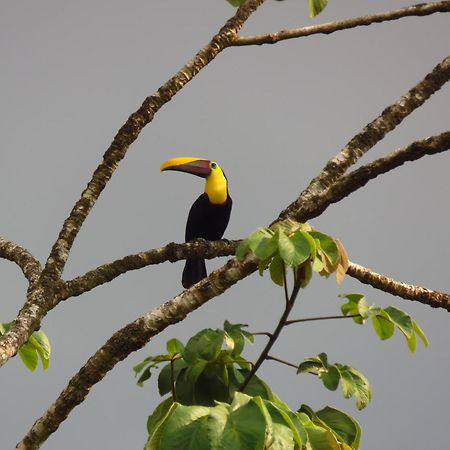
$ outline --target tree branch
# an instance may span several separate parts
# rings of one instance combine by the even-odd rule
[[[22,271],[26,279],[32,284],[37,281],[41,273],[41,266],[38,260],[26,249],[10,241],[0,237],[0,258],[8,260],[17,264]]]
[[[188,63],[174,76],[158,89],[156,93],[146,98],[139,109],[131,115],[115,136],[110,146],[104,154],[102,163],[98,166],[88,184],[65,221],[57,239],[53,246],[37,285],[28,292],[27,300],[10,329],[4,335],[0,336],[0,366],[17,353],[18,349],[27,341],[29,337],[39,326],[44,316],[57,305],[59,299],[55,296],[56,288],[61,285],[60,278],[74,241],[86,218],[120,162],[124,158],[129,147],[137,138],[144,127],[149,123],[160,108],[166,103],[223,50],[230,45],[247,19],[265,0],[247,0],[227,22],[212,39],[209,44],[199,51],[192,60]]]
[[[146,98],[139,109],[132,114],[118,132],[103,157],[103,161],[97,168],[87,186],[74,206],[69,216],[65,221],[44,268],[44,273],[52,279],[56,279],[60,277],[69,255],[70,250],[77,235],[86,218],[120,162],[125,156],[130,146],[137,138],[145,126],[152,121],[159,109],[168,102],[224,49],[230,46],[236,38],[239,31],[251,14],[262,4],[265,0],[247,0],[227,22],[204,48],[174,76],[159,88],[156,93]]]
[[[432,290],[422,287],[408,284],[397,281],[393,279],[377,273],[369,269],[354,263],[350,262],[347,274],[365,284],[368,284],[378,289],[396,296],[400,296],[404,299],[414,300],[430,306],[436,308],[440,307],[450,311],[450,295],[442,292]]]
[[[310,210],[308,216],[309,220],[320,215],[332,204],[338,202],[360,188],[365,186],[369,181],[398,167],[409,161],[415,161],[426,155],[431,155],[450,150],[450,130],[439,135],[430,137],[417,141],[377,159],[370,163],[366,164],[344,176],[317,198],[314,211]]]
[[[229,256],[234,255],[236,248],[240,241],[231,241],[227,240],[213,241],[208,241],[201,239],[183,244],[179,244],[171,243],[164,247],[158,248],[135,254],[126,256],[111,263],[105,264],[94,269],[81,276],[66,282],[58,295],[60,300],[64,300],[70,297],[78,296],[101,285],[111,281],[117,277],[131,270],[136,270],[150,265],[157,264],[167,261],[174,262],[185,259],[195,257],[201,257],[207,259],[211,259],[220,256]]]
[[[450,12],[450,1],[442,1],[440,2],[419,4],[391,11],[369,15],[352,18],[349,19],[294,29],[284,30],[277,32],[266,34],[250,36],[240,36],[231,44],[234,46],[245,46],[252,45],[273,44],[283,40],[291,39],[318,34],[330,34],[337,31],[350,29],[361,26],[366,26],[370,24],[396,20],[404,17],[413,16],[425,16],[440,12]]]
[[[290,217],[300,221],[304,221],[311,217],[311,210],[315,210],[315,204],[319,197],[336,182],[346,171],[352,165],[386,135],[390,131],[394,129],[410,114],[424,103],[428,98],[442,87],[450,78],[450,55],[439,64],[421,81],[398,100],[387,108],[373,121],[366,126],[361,133],[357,134],[336,156],[329,161],[319,175],[312,180],[309,185],[300,195],[297,200],[290,204],[285,210],[280,213],[278,220]]]

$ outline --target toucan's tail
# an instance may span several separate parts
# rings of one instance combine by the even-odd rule
[[[207,276],[205,261],[204,259],[187,259],[183,272],[182,279],[182,283],[183,287],[187,289],[199,281]]]

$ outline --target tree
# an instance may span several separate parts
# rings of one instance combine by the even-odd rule
[[[59,285],[55,283],[53,277],[58,277],[64,265],[66,257],[69,256],[67,252],[71,246],[71,240],[75,237],[72,233],[74,224],[78,225],[80,220],[86,216],[92,204],[92,199],[101,192],[98,190],[95,194],[95,191],[101,185],[95,184],[93,190],[89,192],[89,197],[88,201],[91,202],[88,207],[88,203],[85,199],[78,203],[78,209],[74,210],[74,213],[66,224],[66,231],[60,236],[64,239],[59,241],[55,247],[53,247],[53,259],[46,272],[46,276],[37,284],[35,288],[29,291],[29,301],[27,305],[30,308],[23,310],[22,316],[27,320],[20,321],[20,317],[16,323],[16,327],[11,329],[9,333],[6,333],[2,340],[1,349],[5,352],[4,355],[5,360],[17,351],[19,345],[26,341],[30,333],[40,325],[40,318],[46,315],[46,309],[51,309],[54,305],[50,303],[54,300],[53,294],[54,296],[56,291],[59,298],[64,298],[64,297],[68,291],[66,290],[67,286]],[[425,252],[417,248],[418,241],[421,243],[426,240],[427,244],[426,247],[437,247],[437,245],[442,245],[443,238],[439,239],[438,244],[433,245],[428,243],[434,238],[436,234],[439,235],[439,233],[430,233],[431,235],[424,235],[423,230],[425,228],[421,223],[416,230],[416,235],[419,235],[423,239],[417,239],[414,243],[414,250],[407,256],[396,259],[397,254],[406,255],[405,250],[398,250],[387,252],[386,249],[383,255],[383,267],[380,266],[379,271],[394,272],[396,267],[400,266],[406,268],[406,273],[412,269],[410,268],[416,265],[423,267],[421,263],[425,257]],[[144,119],[140,119],[136,121],[130,126],[124,127],[118,135],[112,147],[114,156],[108,157],[106,166],[103,166],[101,171],[97,173],[97,177],[102,183],[107,181],[109,179],[108,170],[115,169],[115,164],[114,157],[119,159],[122,151],[127,149],[127,145],[137,137],[138,129],[133,127],[136,125],[142,120],[147,121],[154,114],[147,111],[142,111]],[[294,130],[298,129],[300,123],[308,123],[309,116],[305,115],[302,121],[295,117],[284,114],[283,107],[275,108],[283,118],[281,125],[271,132],[277,136],[277,144],[280,144],[277,148],[277,157],[272,161],[272,172],[274,167],[274,162],[280,161],[280,156],[278,156],[283,148],[300,146],[300,136],[294,141],[291,139],[287,139],[284,134],[286,128],[280,128],[283,127],[288,127]],[[12,248],[7,241],[3,241],[2,248],[3,255],[2,256],[8,259],[12,259],[22,267],[25,268],[26,275],[32,282],[36,282],[36,277],[38,273],[38,266],[36,260],[30,257],[25,253],[21,252],[18,247]],[[264,193],[273,192],[274,186],[278,185],[281,183],[278,179],[281,176],[283,180],[288,180],[289,176],[287,175],[288,165],[298,161],[298,155],[294,154],[289,158],[285,156],[289,163],[279,163],[281,175],[278,175],[277,180],[271,181],[267,175],[263,176],[258,174],[252,180],[259,185],[257,190]],[[123,345],[119,348],[124,352],[120,357],[127,356],[128,351],[142,346],[145,341],[149,339],[150,335],[142,326],[142,321],[136,325],[130,325],[128,328],[129,331],[133,331],[133,333],[127,336],[127,346]],[[404,94],[430,71],[438,62],[442,60],[445,55],[440,55],[440,57],[436,59],[433,53],[433,64],[430,64],[429,67],[424,68],[420,75],[417,71],[410,79],[406,80],[406,75],[401,81],[401,85],[402,87],[400,91],[396,90],[395,94],[391,94],[392,101],[388,104],[394,104],[395,100],[399,98],[400,95]],[[429,79],[426,84],[427,84],[426,88],[430,94],[436,89],[439,83],[444,84],[449,75],[448,60],[446,60],[434,71],[435,75],[434,79]],[[224,283],[223,287],[229,287],[225,286],[237,280],[231,277],[235,277],[239,278],[255,270],[255,263],[250,261],[244,266],[239,264],[240,270],[232,272],[225,270],[218,272],[223,274],[220,280],[224,279],[228,281]],[[267,61],[265,58],[263,61],[259,60],[259,64],[261,64],[263,69],[257,70],[252,66],[253,75],[251,79],[252,83],[247,82],[248,78],[239,73],[239,75],[234,83],[234,90],[239,89],[241,82],[247,90],[251,90],[254,85],[253,77],[256,77],[256,72],[261,77],[263,72],[264,75],[264,70],[268,71],[267,65]],[[224,157],[232,161],[232,154],[236,159],[239,153],[238,153],[235,148],[241,142],[238,136],[225,136],[225,132],[221,136],[221,140],[226,140],[225,148],[234,147],[230,150],[230,155],[226,157],[224,153],[217,150],[217,159],[223,161]],[[274,219],[277,213],[274,212],[271,217],[268,211],[264,208],[264,215],[260,216],[258,221],[253,224],[247,219],[248,223],[240,225],[243,227],[239,230],[239,237],[243,237],[243,235],[248,234],[251,230],[257,226],[263,225],[260,220],[265,218],[268,222]],[[441,150],[447,149],[442,142],[448,142],[448,135],[440,135],[439,139],[425,142],[420,145],[416,145],[413,149],[423,151],[424,148],[429,148]],[[308,211],[308,202],[302,202],[300,212],[296,211],[295,218],[304,220],[312,218],[314,215],[314,208],[318,207],[316,200],[313,205],[311,205]],[[231,23],[231,25],[236,24],[242,17],[246,18],[247,13],[249,13],[253,7],[254,7],[263,2],[251,1],[244,5],[238,14],[238,19]],[[383,124],[382,128],[387,129],[384,127],[392,127],[393,122],[396,122],[402,113],[396,108],[395,114],[393,116],[389,111],[379,120],[392,125],[387,125]],[[363,121],[363,123],[355,125],[355,132],[357,132],[359,126],[363,125],[377,116],[379,112],[387,105],[387,103],[381,104],[377,104],[371,108],[367,121]],[[189,254],[185,252],[194,252],[202,250],[198,248],[189,249],[189,246],[183,246],[179,247],[171,246],[167,250],[170,254],[170,258],[174,258],[173,254],[177,249],[184,252],[178,256],[185,257]],[[417,107],[418,107],[421,100],[420,96],[412,95],[407,102],[409,105],[402,111],[407,115]],[[386,235],[394,235],[395,239],[389,244],[389,247],[394,247],[394,243],[397,244],[399,240],[406,231],[403,228],[402,232],[395,233],[395,230],[388,229],[383,229],[383,241],[386,239]],[[447,298],[445,295],[441,296],[432,292],[428,299],[421,292],[420,299],[425,299],[425,303],[436,305],[436,301],[445,302]],[[449,2],[440,2],[439,6],[431,5],[420,7],[416,7],[414,11],[421,10],[428,10],[430,12],[436,10],[448,10],[448,6]],[[310,179],[312,171],[308,171],[304,177],[302,173],[298,173],[298,168],[294,173],[296,176],[295,183],[292,183],[292,188],[296,193],[298,190],[299,179],[302,179],[301,184],[304,185],[306,177],[307,175]],[[326,86],[324,86],[324,81],[318,86],[314,86],[314,99],[319,98],[323,99],[328,98],[326,95]],[[336,143],[334,139],[327,145],[335,150],[334,152],[326,152],[327,156],[320,159],[322,163],[331,156],[336,153],[337,150],[343,146]],[[219,46],[226,46],[230,44],[230,39],[233,39],[233,35],[226,33],[218,39]],[[442,131],[441,129],[435,131],[433,127],[433,130],[425,129],[421,132],[425,133],[417,137],[417,132],[412,140],[420,139],[432,133],[437,135]],[[353,257],[356,251],[350,250],[350,259],[361,260],[361,262],[366,263],[367,252],[361,252],[361,257],[358,250],[358,258]],[[217,47],[213,45],[213,53],[208,51],[206,51],[204,56],[201,60],[203,65],[212,56],[216,56],[214,52],[217,51]],[[284,92],[283,96],[288,96],[285,94],[294,95],[295,93],[295,88],[290,88],[283,91],[282,87],[277,84],[276,88],[277,92]],[[222,107],[228,106],[228,112],[227,117],[229,117],[230,113],[235,106],[236,100],[233,98],[233,103],[229,104],[228,100],[223,100]],[[358,227],[355,229],[364,229],[362,233],[364,238],[362,242],[367,245],[371,238],[369,233],[364,227]],[[259,141],[259,145],[256,145],[258,153],[256,154],[261,154],[263,150],[258,150],[264,147],[264,140],[263,136],[260,136],[261,140],[257,139],[256,135],[253,142]],[[391,146],[387,143],[387,147],[383,147],[384,153],[395,147],[408,145],[411,141],[405,142],[402,140],[400,145],[395,144]],[[36,314],[36,310],[35,305],[37,300],[39,302],[44,306],[41,311],[38,310],[38,321],[28,313]],[[355,141],[349,146],[350,154],[356,148],[360,149],[363,147],[359,141]],[[114,238],[114,248],[118,249],[111,253],[116,256],[121,256],[119,242]],[[171,228],[174,230],[182,229],[184,225],[179,223],[180,220],[184,220],[184,216],[178,216],[178,222]],[[321,134],[323,130],[327,130],[327,126],[323,124],[329,124],[324,118],[323,121],[315,131],[316,136],[319,127]],[[259,200],[260,204],[251,205],[256,209],[263,209],[263,207],[267,208],[267,201],[263,201]],[[120,193],[117,193],[119,200],[116,199],[115,204],[116,208],[124,206],[124,198],[120,199]],[[305,155],[300,161],[302,165],[308,168],[309,161],[306,155],[306,151],[302,150]],[[59,110],[63,112],[62,116],[63,118],[66,113],[69,118],[72,110],[66,105],[66,107]],[[118,51],[114,54],[119,54],[124,58],[131,58],[131,52],[127,51],[123,52]],[[147,237],[153,241],[151,242],[160,243],[160,239],[149,231],[147,232],[152,235]],[[275,3],[269,6],[269,2],[264,6],[268,6],[274,12],[282,5]],[[181,81],[185,77],[190,78],[191,75],[189,69],[182,72],[181,77]],[[173,155],[168,155],[165,151],[160,155],[158,155],[158,161],[161,161],[167,157]],[[157,102],[161,102],[167,92],[161,91],[159,98],[153,99]],[[305,107],[311,116],[316,105],[314,102],[312,106]],[[344,211],[341,217],[345,217],[346,227],[349,227],[348,222],[349,214]],[[277,201],[278,206],[281,200],[283,204],[287,203],[285,199],[287,194],[283,191],[283,197]],[[60,175],[54,175],[59,177],[60,184],[66,175],[62,169]],[[397,22],[399,23],[391,24],[392,28],[396,30],[396,36],[397,34],[397,27],[400,27],[401,21]],[[344,230],[339,230],[339,233],[331,232],[333,230],[329,230],[330,234],[336,235],[340,238]],[[424,203],[426,205],[427,209],[432,207],[432,206],[426,196]],[[152,217],[155,218],[162,215],[162,212],[155,211],[156,213],[152,212]],[[176,269],[172,271],[170,278],[170,280],[179,274]],[[135,221],[139,221],[139,219],[132,216],[128,216],[128,222]],[[42,224],[39,220],[40,215],[36,213],[33,215],[33,219]],[[372,252],[381,246],[383,242],[378,242],[377,240],[377,245],[372,248]],[[298,50],[294,50],[294,45],[292,48],[290,58],[292,59]],[[155,107],[149,99],[145,104],[145,108],[144,109],[150,106]],[[414,208],[418,208],[415,210],[416,215],[422,205],[417,205],[417,202],[414,203]],[[377,126],[379,122],[373,126],[375,135],[380,128],[381,127]],[[217,95],[217,87],[209,93],[212,98],[215,93]],[[321,52],[316,48],[313,54],[316,58]],[[11,240],[14,240],[15,233],[9,234],[5,232],[5,236],[11,236]],[[359,217],[350,217],[353,223],[357,220],[363,220]],[[366,63],[371,59],[367,54],[362,53],[362,55],[366,57],[365,61]],[[250,110],[245,109],[245,104],[240,102],[240,107],[246,112]],[[276,53],[274,49],[270,55],[270,58],[276,58]],[[248,119],[248,114],[243,115],[241,120],[244,122]],[[341,103],[340,108],[341,111],[345,111],[346,105]],[[215,278],[217,280],[218,276],[216,272],[216,275],[212,275],[211,279],[213,283]],[[319,105],[322,110],[331,103],[329,102],[324,105]],[[190,292],[182,295],[182,297],[176,297],[179,298],[185,298],[191,294]],[[164,182],[159,179],[155,185],[160,186]],[[376,229],[375,237],[378,237],[380,233],[380,229]],[[245,168],[255,168],[254,165],[246,164]],[[369,209],[367,203],[364,208],[365,214],[368,214],[367,210]],[[255,135],[256,131],[256,126],[255,128],[248,134]],[[440,207],[435,214],[443,215]],[[421,127],[418,129],[422,130],[422,125],[424,128],[425,118],[421,122]],[[85,272],[86,265],[79,269],[82,273]],[[218,73],[216,80],[223,80],[223,73],[221,78]],[[437,123],[438,119],[434,114],[433,118],[433,122]],[[239,67],[242,68],[248,61],[240,63]],[[111,346],[112,351],[117,355],[115,346]],[[282,187],[287,190],[291,187],[290,184]],[[392,68],[390,67],[391,70],[387,70],[388,74],[386,75],[392,75]],[[348,126],[349,121],[346,120],[341,123]],[[142,247],[142,242],[140,245],[136,244],[139,251]],[[256,191],[255,187],[246,186],[247,189],[253,189]],[[263,186],[267,186],[271,188],[267,192]],[[195,73],[200,66],[194,66],[194,71]],[[309,85],[313,84],[312,78],[308,80]],[[348,249],[349,247],[346,240],[342,239]],[[239,214],[237,214],[235,209],[235,216],[239,221]],[[115,360],[110,358],[108,362],[112,364]],[[187,80],[185,80],[181,83],[176,84],[177,88]],[[62,54],[62,62],[64,62],[66,56]],[[267,295],[267,284],[263,292]],[[319,116],[322,118],[326,112],[322,112]],[[258,128],[258,133],[262,133],[260,125]],[[243,192],[244,186],[242,183],[240,191]],[[393,211],[389,218],[392,220],[394,214]],[[228,248],[227,252],[231,252],[235,249]],[[52,336],[52,343],[60,337],[53,338]],[[314,67],[312,69],[313,74],[317,74]],[[333,170],[341,167],[333,165]],[[320,183],[314,186],[321,189]],[[403,58],[402,63],[408,60],[408,58]],[[431,257],[436,255],[430,250]],[[55,315],[58,310],[63,308],[55,308]],[[425,53],[421,53],[421,57],[425,58]],[[198,128],[200,128],[201,123],[197,121]],[[345,135],[349,137],[351,133],[346,132]],[[33,197],[29,198],[33,198],[33,202],[36,202],[37,198]],[[248,56],[251,49],[248,49],[246,55]],[[402,196],[402,201],[405,201],[406,196]],[[387,76],[387,79],[392,80],[393,77]],[[173,86],[168,86],[170,87],[169,91],[175,88]],[[242,131],[248,129],[247,127],[242,127]],[[254,203],[258,202],[256,194]],[[329,77],[323,76],[327,82]],[[302,93],[306,96],[306,88]],[[77,286],[76,284],[72,283],[72,288]],[[180,119],[180,127],[183,127],[182,122]],[[257,163],[258,169],[261,170],[259,163]],[[382,76],[383,72],[382,70],[378,76]],[[279,101],[279,95],[274,99]],[[380,138],[385,133],[379,133]],[[167,196],[172,194],[167,190]],[[439,247],[435,251],[437,252],[441,251]],[[356,275],[357,268],[354,266],[355,274]],[[178,129],[174,127],[181,133],[182,128]],[[364,143],[368,143],[366,139],[363,139]],[[418,192],[425,192],[425,188]],[[407,213],[406,211],[402,211],[402,215]],[[411,239],[406,239],[407,243],[409,243]],[[393,264],[393,267],[389,268],[389,264]],[[266,86],[270,85],[269,81],[267,81]],[[437,180],[436,176],[432,178],[430,179]],[[90,196],[93,191],[94,193],[94,197]],[[285,4],[290,2],[286,2],[282,4],[283,8]],[[336,188],[330,192],[335,193]],[[265,128],[272,123],[267,123]],[[308,146],[309,147],[313,146],[311,142]],[[326,182],[331,182],[332,177]],[[148,198],[148,193],[143,198]],[[17,220],[12,221],[17,225]],[[435,40],[439,43],[439,37]],[[227,50],[229,54],[231,54],[231,50]],[[276,67],[276,61],[272,65]],[[240,211],[246,211],[243,207]],[[105,258],[99,258],[101,262]],[[92,265],[91,260],[87,264]],[[80,389],[77,388],[77,392],[81,392]],[[234,51],[238,52],[238,48],[233,50]],[[350,159],[349,162],[353,163],[354,161]],[[351,232],[355,233],[354,227]],[[95,159],[98,158],[98,154],[96,154]],[[78,291],[74,291],[74,293],[81,293]],[[46,325],[44,322],[44,329],[46,329]],[[342,168],[345,169],[345,162]],[[311,66],[307,68],[311,71]],[[304,84],[307,79],[303,79]],[[343,141],[342,136],[339,141]],[[128,142],[124,147],[124,143],[128,141]],[[337,227],[334,223],[332,227]],[[126,294],[130,296],[130,291]],[[263,153],[268,154],[267,150]],[[319,162],[316,169],[320,166]],[[73,217],[77,220],[72,221]],[[415,256],[419,253],[420,257]],[[393,192],[391,194],[393,195],[397,192]],[[370,89],[367,86],[366,84],[366,89]],[[156,171],[154,171],[155,176],[156,178]],[[217,245],[212,248],[218,247],[218,243]],[[57,360],[54,365],[58,364]],[[414,22],[418,24],[422,22]],[[272,25],[269,29],[273,29]],[[233,71],[237,71],[235,67]],[[222,128],[226,126],[222,124]],[[151,145],[155,145],[153,141]],[[186,183],[184,179],[182,183]],[[160,204],[164,205],[164,201]],[[163,219],[161,223],[165,223]],[[103,225],[107,226],[107,222]],[[73,251],[77,251],[75,247]],[[140,258],[136,258],[136,260],[140,260]],[[123,320],[119,323],[123,324]],[[237,96],[238,100],[241,97]],[[200,140],[206,143],[207,141]],[[77,160],[74,155],[74,160]],[[108,163],[111,167],[108,168]],[[129,234],[132,234],[131,229]],[[355,240],[358,237],[354,236]],[[222,164],[227,167],[225,163]],[[99,208],[101,204],[99,201]],[[23,262],[27,263],[25,266]],[[155,299],[152,303],[157,301]],[[89,312],[94,315],[92,311]],[[271,87],[274,88],[272,83]],[[195,135],[201,134],[200,132]],[[55,292],[52,291],[56,288]],[[241,40],[240,43],[244,43]],[[414,41],[417,45],[417,41]],[[339,68],[335,69],[339,71]],[[260,91],[258,90],[258,96]],[[383,182],[387,184],[387,181]],[[52,195],[55,195],[54,191]],[[324,230],[324,227],[320,228]],[[18,241],[22,241],[19,238]],[[110,246],[113,246],[112,242]],[[136,265],[136,262],[132,263]],[[418,284],[422,284],[420,281]],[[118,358],[116,355],[114,358]],[[438,50],[436,53],[439,54]],[[407,297],[404,293],[403,295]],[[373,144],[374,142],[369,143]],[[271,109],[273,109],[272,105]],[[171,283],[172,287],[173,283]],[[133,339],[129,338],[133,337]]]

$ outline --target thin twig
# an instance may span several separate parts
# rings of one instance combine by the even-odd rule
[[[361,26],[366,26],[375,23],[397,20],[404,17],[413,16],[425,16],[440,12],[450,12],[450,1],[443,1],[434,3],[423,3],[391,11],[362,16],[338,21],[292,29],[266,34],[250,36],[240,36],[233,42],[232,46],[245,46],[252,45],[273,44],[283,40],[291,39],[319,34],[330,34],[337,31],[350,29]]]

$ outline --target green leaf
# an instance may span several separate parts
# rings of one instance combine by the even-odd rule
[[[204,329],[189,339],[188,343],[182,352],[183,359],[189,364],[193,364],[196,360],[201,359],[208,361],[214,361],[220,353],[224,338],[224,331],[220,330]]]
[[[308,0],[308,4],[309,12],[310,17],[314,17],[319,14],[324,10],[328,3],[328,0]],[[238,0],[228,0],[229,2],[236,1]]]
[[[158,405],[154,412],[150,415],[147,421],[147,428],[149,435],[149,437],[144,450],[160,450],[160,440],[162,432],[170,417],[179,405],[179,404],[173,402],[172,398],[168,398]]]
[[[291,267],[296,268],[307,259],[310,255],[310,247],[308,242],[301,233],[296,233],[290,238],[278,229],[278,247],[279,253],[281,257],[287,265]]]
[[[323,428],[315,427],[306,427],[306,431],[308,436],[309,443],[311,450],[340,450],[340,447],[336,439],[331,432]]]
[[[381,310],[379,314],[371,317],[373,327],[381,340],[385,340],[390,338],[393,334],[395,329],[394,325],[391,321],[390,317],[386,314],[384,310]]]
[[[340,255],[338,247],[334,239],[329,236],[317,231],[311,231],[310,234],[314,239],[318,239],[320,243],[320,247],[324,253],[331,264],[333,266],[337,265],[339,261]]]
[[[38,354],[36,350],[33,345],[27,342],[19,348],[19,355],[21,359],[28,369],[33,372],[36,368],[38,363]]]
[[[269,270],[272,281],[276,284],[280,286],[284,286],[284,281],[285,267],[283,261],[279,255],[278,254],[273,257],[273,258],[269,266]]]
[[[401,310],[391,306],[384,309],[385,313],[388,315],[391,320],[400,330],[404,334],[406,338],[410,338],[413,332],[413,326],[411,317]]]
[[[236,258],[240,261],[243,260],[246,255],[250,250],[249,241],[246,239],[241,242],[240,243],[237,248],[235,254]]]
[[[353,448],[358,450],[361,433],[361,429],[357,421],[348,415],[341,411],[327,406],[321,410],[316,412],[319,419],[332,429],[334,433],[338,435],[341,440]]]
[[[320,371],[319,372],[319,377],[322,381],[325,387],[328,389],[333,391],[337,389],[339,382],[340,378],[340,374],[338,370],[335,365],[329,365],[325,371],[325,369]]]
[[[412,320],[413,328],[414,332],[418,335],[422,342],[425,347],[428,347],[429,343],[428,340],[423,331],[420,327],[415,320]]]
[[[184,348],[183,344],[182,344],[178,339],[174,338],[167,341],[166,345],[167,351],[170,357],[172,358],[178,354],[180,354],[183,352]]]
[[[348,398],[353,395],[355,396],[357,409],[360,410],[366,407],[371,398],[371,394],[369,382],[362,373],[352,367],[336,363],[336,365],[341,375],[343,393],[345,398]]]

